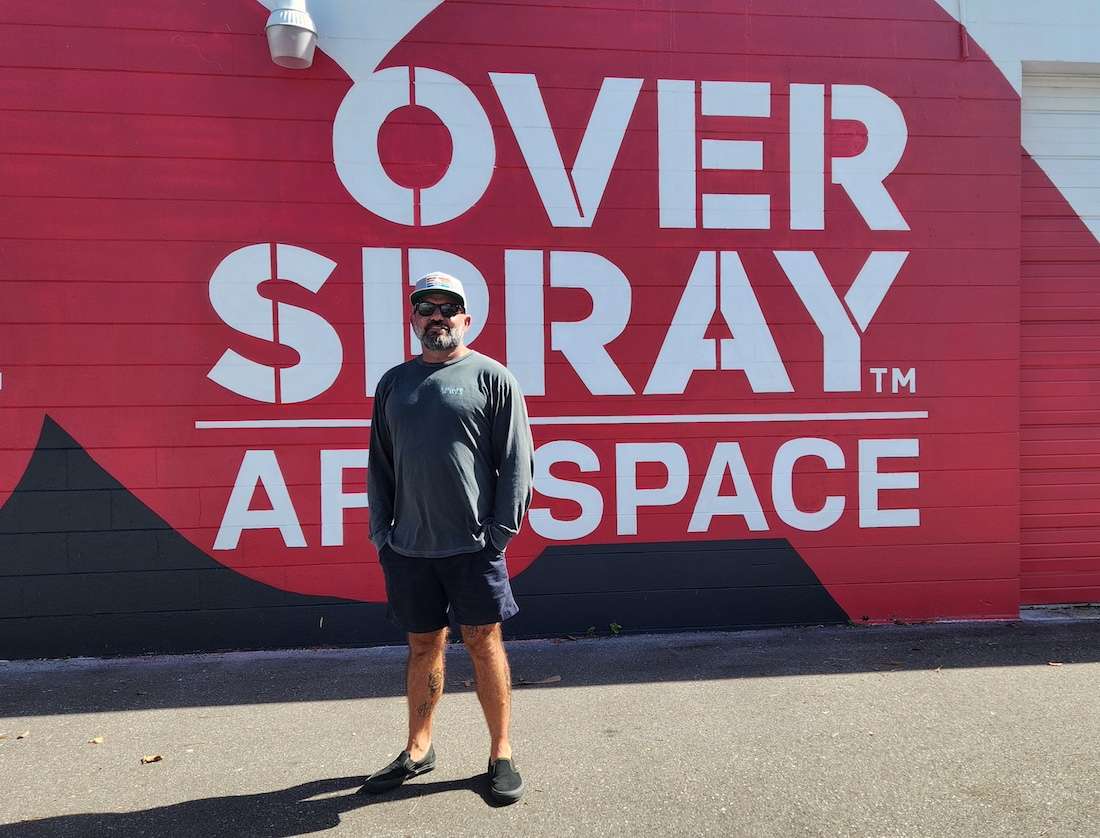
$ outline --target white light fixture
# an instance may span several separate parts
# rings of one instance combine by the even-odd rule
[[[317,29],[307,9],[306,0],[279,0],[278,6],[272,11],[266,25],[266,31],[271,57],[274,63],[287,69],[304,69],[311,66],[317,39]]]

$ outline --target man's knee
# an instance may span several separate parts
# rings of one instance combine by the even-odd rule
[[[500,623],[484,625],[470,626],[465,625],[461,626],[463,641],[470,653],[476,655],[488,653],[502,647],[502,636]]]
[[[445,627],[437,631],[421,633],[408,633],[408,642],[410,654],[417,656],[435,654],[443,650],[449,628]]]

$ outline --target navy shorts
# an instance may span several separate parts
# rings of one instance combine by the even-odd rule
[[[442,558],[411,557],[398,554],[387,545],[378,553],[384,574],[388,603],[388,618],[406,631],[412,633],[435,632],[449,624],[448,611],[459,625],[487,625],[503,621],[515,615],[518,611],[510,586],[504,555],[490,545],[481,551]]]

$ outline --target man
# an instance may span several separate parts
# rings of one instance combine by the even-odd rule
[[[396,761],[369,776],[361,792],[383,792],[436,767],[431,722],[444,685],[444,657],[450,616],[458,623],[474,667],[477,693],[490,734],[489,786],[492,797],[503,804],[520,799],[524,784],[513,762],[509,737],[511,676],[502,640],[501,622],[518,612],[509,583],[503,550],[518,531],[532,497],[533,445],[524,401],[515,378],[501,364],[464,346],[464,336],[471,322],[461,281],[447,274],[431,273],[418,280],[411,296],[410,323],[423,348],[421,355],[388,371],[376,387],[369,454],[368,489],[372,541],[378,549],[386,584],[390,617],[407,632],[409,651],[406,682],[409,714],[408,740]]]

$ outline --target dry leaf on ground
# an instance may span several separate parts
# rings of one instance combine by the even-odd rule
[[[146,755],[141,758],[141,764],[148,764],[158,762],[163,760],[163,757],[159,754],[155,754],[153,755]]]
[[[96,736],[89,740],[87,744],[92,744],[96,745],[103,744],[105,738],[101,736]]]
[[[30,736],[30,732],[29,730],[21,733],[16,736],[16,739],[24,739],[29,737]]]

